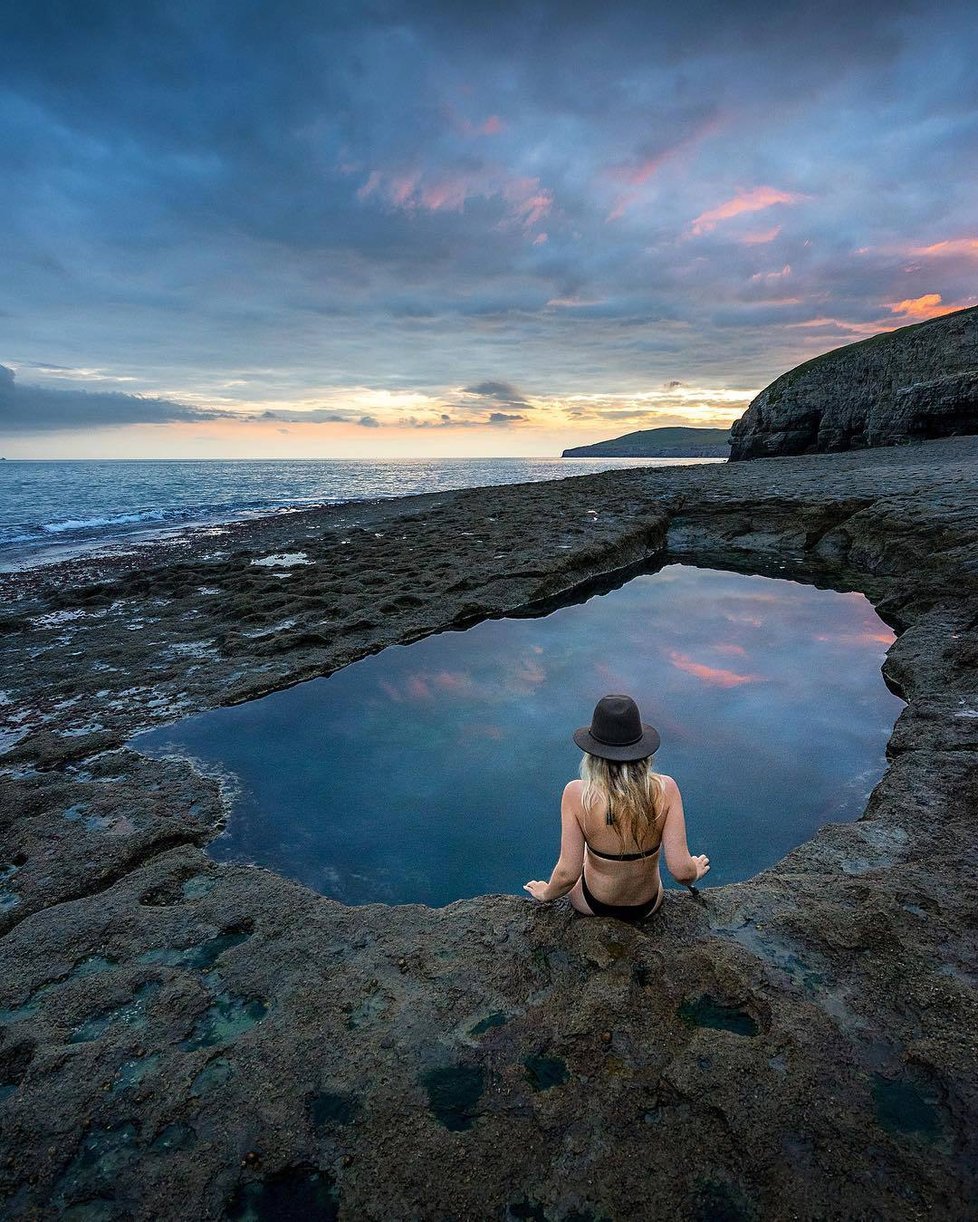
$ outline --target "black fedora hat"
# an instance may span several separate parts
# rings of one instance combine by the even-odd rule
[[[590,727],[582,727],[574,733],[573,740],[583,751],[598,757],[615,761],[634,761],[652,756],[660,745],[660,734],[651,726],[643,723],[637,704],[631,697],[621,694],[604,696],[595,707]]]

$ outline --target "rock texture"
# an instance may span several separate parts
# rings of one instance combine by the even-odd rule
[[[783,374],[757,396],[732,428],[731,459],[739,459],[874,447],[978,432],[978,306],[877,336],[827,353]]]
[[[973,1218],[978,1173],[978,438],[752,464],[640,470],[314,511],[195,534],[138,553],[0,578],[0,702],[6,751],[0,755],[0,1213],[6,1218],[141,1220],[203,1218],[546,1219]],[[886,681],[908,701],[888,747],[890,766],[858,822],[828,826],[772,869],[741,885],[669,894],[659,916],[638,929],[505,895],[445,907],[344,907],[264,870],[214,864],[202,848],[224,819],[221,787],[182,762],[143,759],[125,744],[134,730],[326,672],[380,647],[486,616],[546,606],[671,558],[865,590],[899,635],[885,662]],[[300,551],[309,563],[278,570],[251,561]]]

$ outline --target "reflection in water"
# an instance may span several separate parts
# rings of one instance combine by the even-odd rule
[[[676,777],[684,794],[691,850],[711,856],[710,884],[741,880],[772,864],[826,822],[856,818],[883,770],[885,743],[902,703],[886,689],[878,672],[891,635],[864,598],[771,579],[674,565],[541,619],[498,620],[386,650],[335,673],[243,705],[213,711],[138,738],[138,749],[155,753],[174,749],[240,777],[241,791],[226,832],[210,846],[218,860],[256,861],[345,902],[421,902],[437,905],[488,892],[518,892],[527,877],[545,877],[558,850],[560,792],[577,771],[580,756],[570,737],[606,692],[628,691],[663,736],[656,766]]]

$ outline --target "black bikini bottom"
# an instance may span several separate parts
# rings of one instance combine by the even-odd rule
[[[661,890],[661,881],[655,893],[651,899],[638,905],[616,905],[608,904],[597,899],[592,895],[587,885],[583,871],[581,877],[582,896],[595,915],[615,918],[626,921],[636,921],[644,919],[653,911],[659,899]]]

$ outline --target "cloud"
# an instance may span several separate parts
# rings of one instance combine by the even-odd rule
[[[357,422],[360,426],[367,428],[376,428],[380,427],[380,421],[375,417],[371,415],[362,415]]]
[[[751,232],[740,235],[736,240],[741,244],[750,246],[766,244],[775,240],[781,232],[782,226],[778,225],[765,230]]]
[[[231,413],[203,411],[195,407],[169,399],[120,393],[22,385],[17,379],[13,369],[0,364],[0,433],[9,434],[116,427],[135,424],[165,424],[205,421]]]
[[[550,212],[554,203],[553,191],[541,184],[539,177],[515,175],[497,164],[445,169],[372,169],[356,192],[357,199],[366,203],[376,197],[391,207],[408,212],[462,212],[471,201],[481,200],[494,201],[500,205],[499,225],[511,224],[530,234]]]
[[[949,257],[978,258],[978,238],[972,237],[962,237],[937,242],[929,245],[912,248],[910,253],[919,257]]]
[[[929,293],[913,299],[907,299],[893,303],[887,303],[887,307],[892,313],[913,321],[920,321],[941,316],[960,308],[959,306],[943,304],[941,293]]]
[[[487,417],[487,423],[494,426],[507,425],[527,422],[528,417],[520,414],[493,412]]]
[[[686,655],[676,651],[669,651],[666,656],[674,667],[699,679],[708,685],[723,688],[730,688],[760,681],[762,677],[751,674],[739,674],[730,670],[712,667],[695,661]]]
[[[495,404],[526,407],[526,400],[522,393],[513,385],[507,382],[490,380],[481,382],[472,386],[464,387],[461,393],[482,400],[488,400]]]
[[[740,215],[758,212],[776,205],[788,205],[797,204],[807,197],[797,192],[788,192],[767,186],[759,186],[739,193],[713,208],[699,214],[690,224],[689,231],[694,237],[712,232],[720,222]]]
[[[975,292],[974,164],[978,164],[978,28],[964,4],[825,0],[814,22],[808,6],[734,5],[702,0],[678,8],[632,0],[605,6],[500,0],[492,10],[435,0],[344,6],[296,1],[232,8],[143,0],[137,22],[121,3],[101,3],[84,39],[70,21],[52,21],[46,4],[0,5],[0,110],[4,339],[10,363],[45,390],[142,391],[125,402],[48,400],[34,422],[132,417],[180,421],[212,405],[249,419],[274,408],[280,421],[348,425],[365,452],[379,442],[364,414],[388,427],[487,430],[492,413],[589,430],[613,421],[727,423],[735,405],[709,396],[674,404],[640,397],[675,376],[698,388],[755,388],[822,350],[913,318],[886,308],[938,293],[942,307]],[[506,376],[528,404],[458,391],[479,379]],[[780,285],[750,278],[790,264],[791,303],[773,300]],[[388,403],[344,393],[363,387],[390,392]],[[414,386],[429,394],[421,404],[394,393]]]

